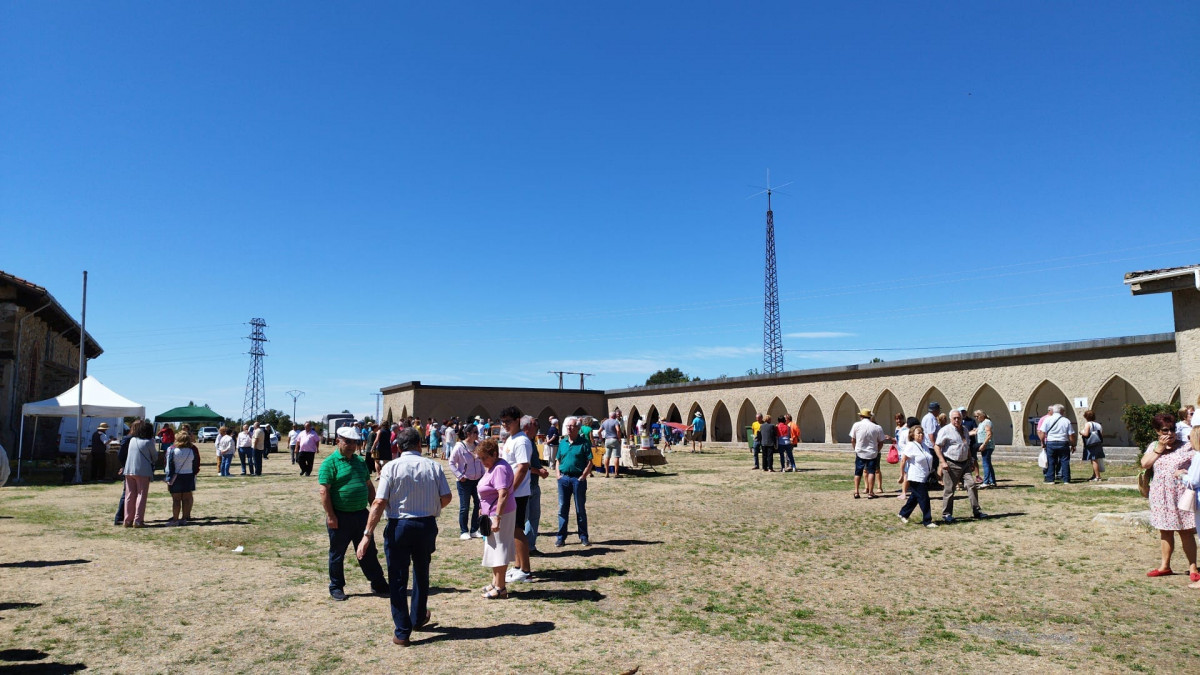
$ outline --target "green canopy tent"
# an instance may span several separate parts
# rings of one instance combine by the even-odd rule
[[[182,422],[213,423],[218,424],[224,421],[224,417],[210,409],[207,405],[201,406],[190,405],[175,408],[167,411],[155,417],[155,424]]]

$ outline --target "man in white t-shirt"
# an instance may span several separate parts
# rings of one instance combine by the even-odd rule
[[[850,430],[850,436],[855,452],[854,499],[860,498],[860,483],[864,470],[867,475],[866,481],[867,499],[877,499],[874,489],[876,476],[879,470],[880,447],[884,440],[884,433],[882,428],[871,420],[872,410],[864,408],[859,411],[860,420],[853,425]]]
[[[288,435],[288,440],[291,457],[291,463],[296,465],[297,459],[296,453],[297,449],[297,439],[299,432],[299,427],[293,426]]]
[[[533,454],[532,442],[520,428],[521,410],[515,406],[510,406],[500,411],[500,423],[508,435],[503,444],[500,455],[512,468],[516,487],[513,493],[516,500],[515,562],[513,568],[509,570],[506,580],[510,582],[525,583],[532,579],[528,540],[524,530],[529,499],[531,494],[530,479],[530,467]]]
[[[1057,475],[1065,485],[1070,483],[1070,456],[1077,442],[1075,425],[1065,415],[1065,406],[1060,403],[1050,406],[1050,414],[1041,420],[1038,427],[1038,434],[1042,437],[1048,466],[1044,470],[1044,483],[1053,484]]]
[[[934,453],[939,459],[938,470],[942,476],[943,488],[943,520],[948,523],[953,522],[953,497],[963,478],[971,476],[970,451],[970,437],[962,423],[963,413],[957,410],[950,412],[950,424],[939,430],[934,446]],[[979,520],[988,517],[980,508],[977,486],[973,479],[965,482],[965,486],[974,517]]]

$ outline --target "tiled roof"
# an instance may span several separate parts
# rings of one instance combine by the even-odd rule
[[[1142,277],[1161,275],[1166,275],[1172,272],[1191,273],[1195,268],[1200,268],[1200,264],[1195,264],[1184,266],[1149,270],[1130,272],[1125,275],[1124,279],[1128,281]]]
[[[65,338],[78,345],[79,323],[61,306],[48,290],[19,277],[0,271],[0,286],[11,285],[17,289],[17,303],[30,312],[47,305],[37,316],[46,321],[54,330],[62,332]],[[86,334],[87,358],[94,358],[103,353],[102,349],[90,334]]]

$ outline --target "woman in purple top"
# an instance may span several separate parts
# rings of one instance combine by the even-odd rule
[[[493,577],[492,583],[483,588],[483,597],[487,599],[504,599],[508,597],[505,578],[508,565],[515,560],[515,527],[516,501],[513,491],[514,474],[510,465],[499,457],[499,446],[495,439],[486,438],[476,446],[475,453],[486,470],[477,487],[482,514],[490,519],[491,531],[484,540],[483,566],[491,568]]]

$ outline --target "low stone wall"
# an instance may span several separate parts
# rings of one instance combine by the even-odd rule
[[[993,456],[993,461],[1023,461],[1036,462],[1041,449],[1038,447],[1006,445],[1008,446],[997,446]],[[1106,463],[1119,464],[1133,464],[1137,459],[1140,450],[1135,447],[1105,447]],[[821,444],[809,443],[796,446],[797,452],[827,452],[849,454],[853,451],[848,444]],[[705,443],[705,449],[721,449],[729,451],[743,451],[749,454],[749,447],[743,443]],[[1078,449],[1072,456],[1072,462],[1082,462],[1081,453]]]

